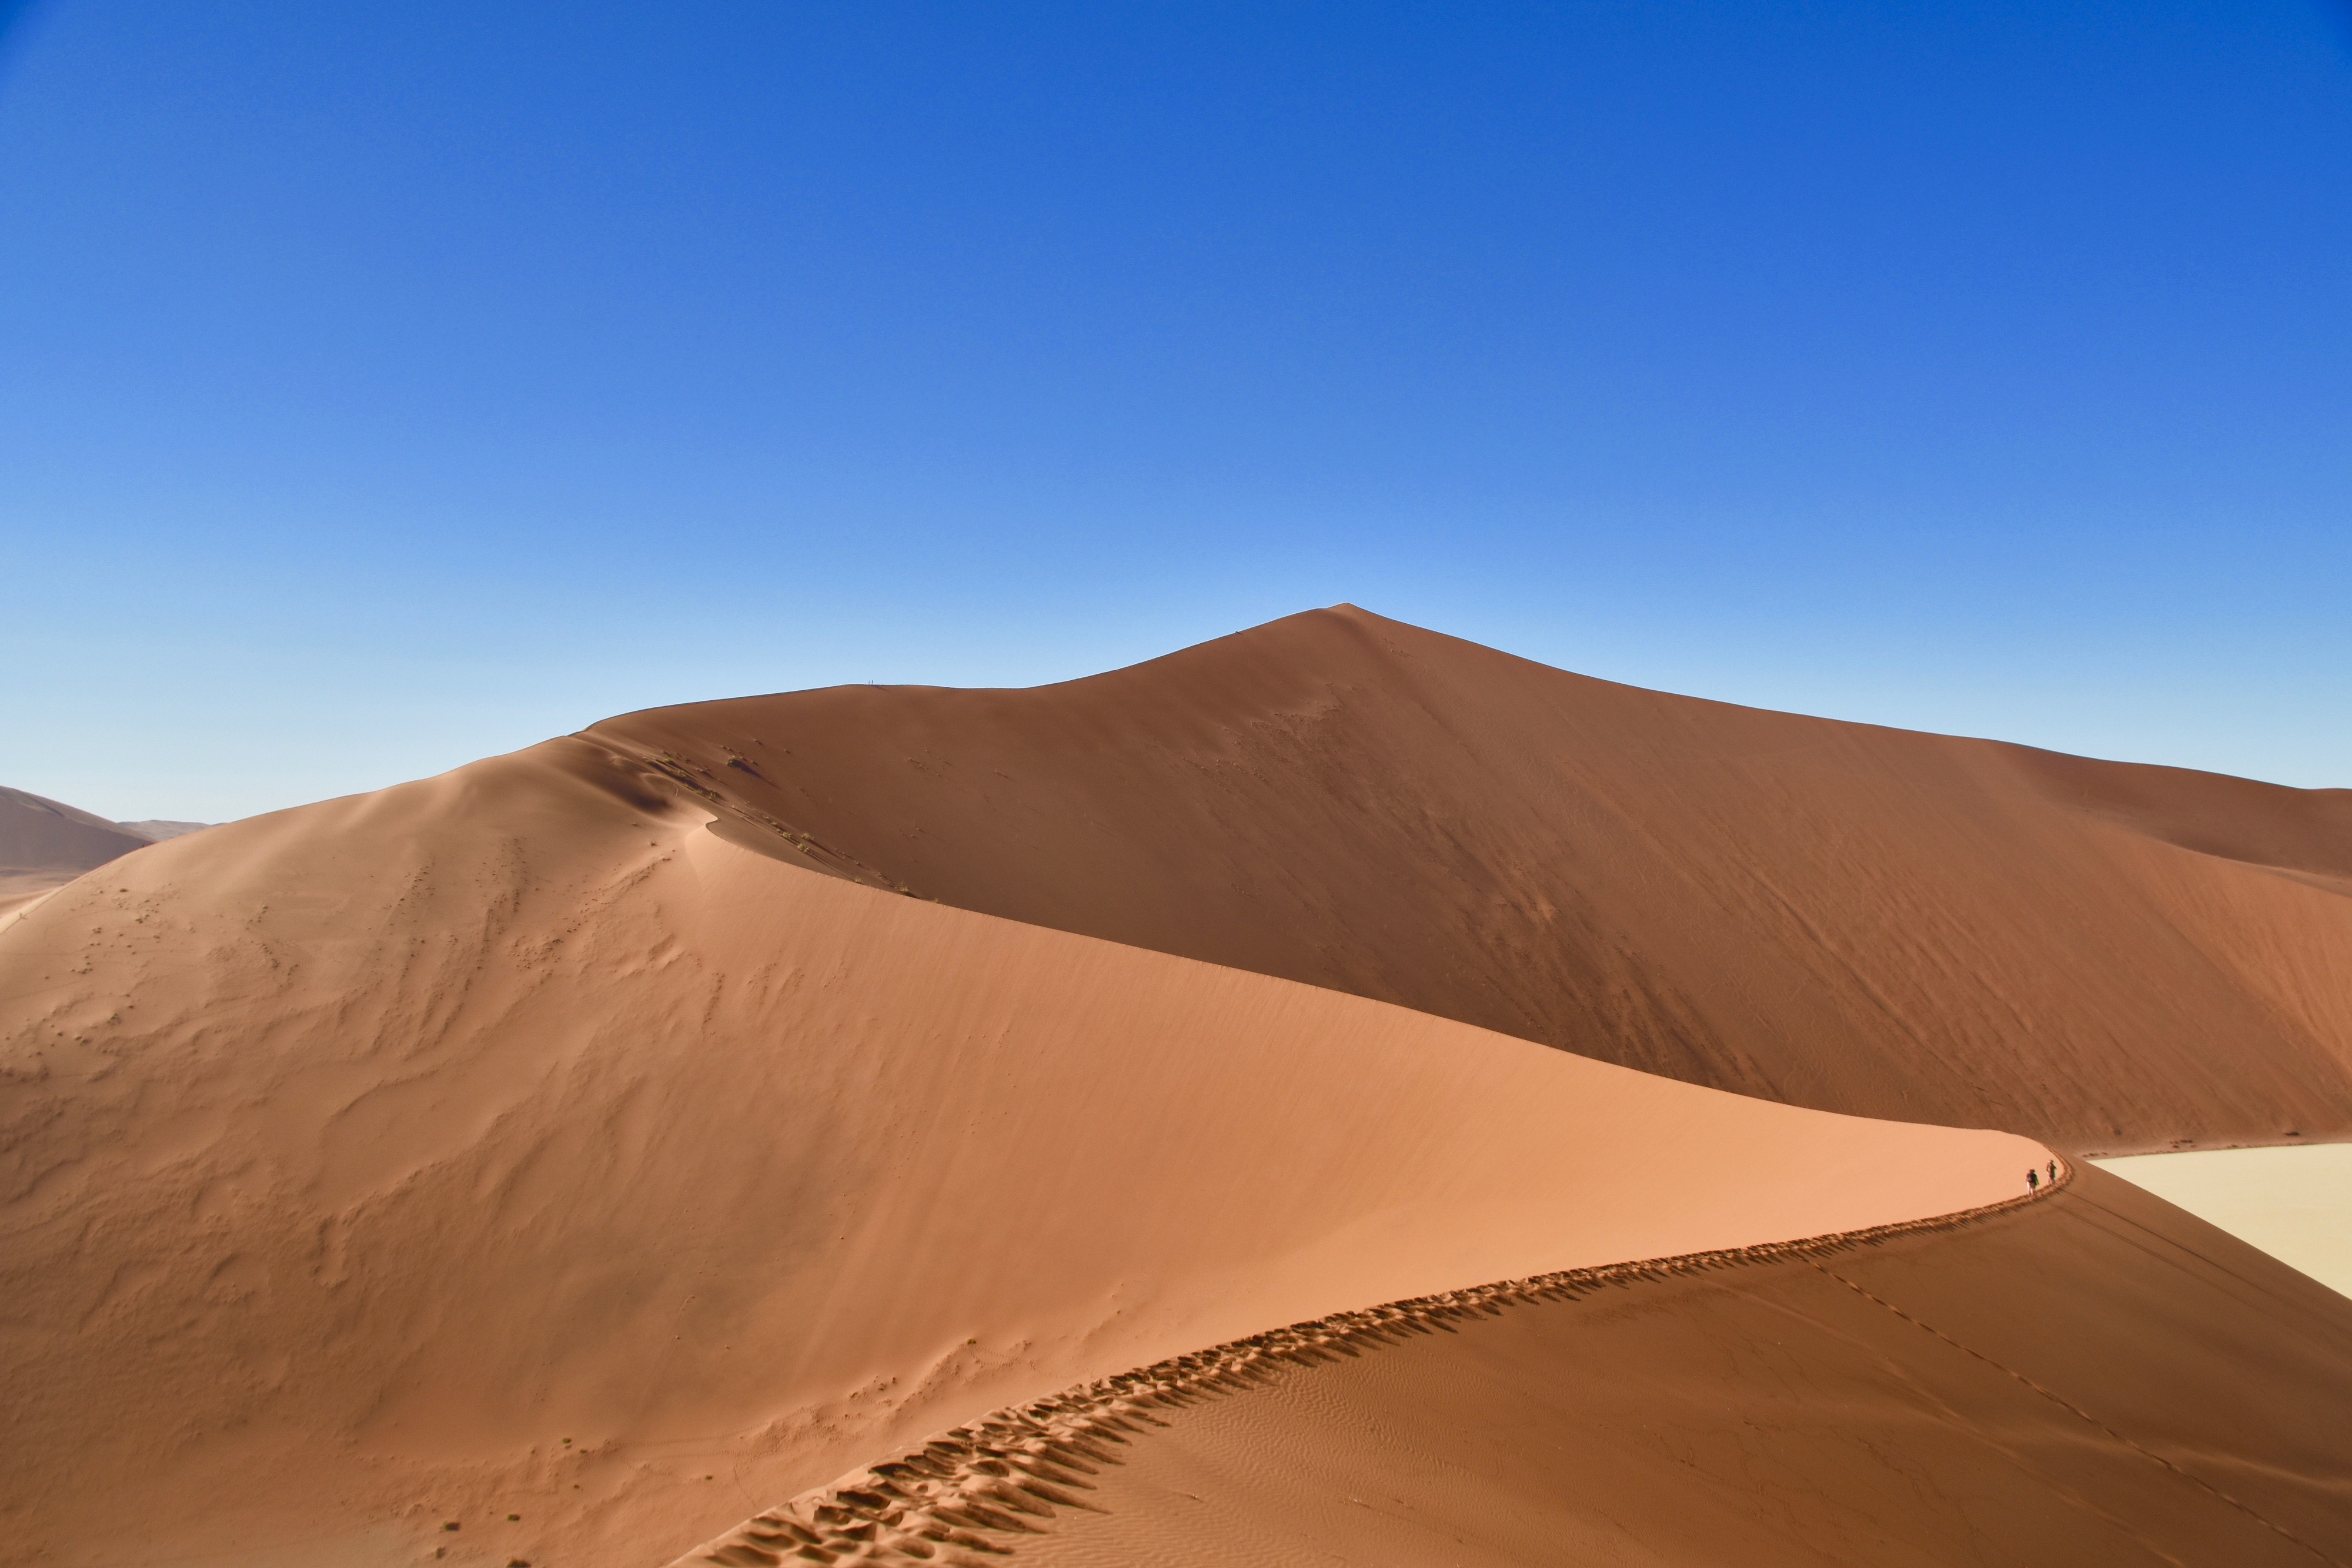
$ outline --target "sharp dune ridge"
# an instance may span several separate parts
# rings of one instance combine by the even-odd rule
[[[2006,1128],[2085,1154],[2352,1137],[2352,993],[2333,978],[2352,967],[2352,796],[1746,708],[1593,681],[1345,606],[1292,617],[1124,670],[1035,690],[848,687],[651,710],[595,725],[586,736],[663,769],[770,851],[852,878],[975,910],[1356,993],[1687,1082],[1846,1113]]]
[[[1724,1271],[1652,1271],[1644,1281],[1572,1302],[1538,1299],[1316,1368],[1280,1366],[1252,1388],[1169,1411],[1048,1534],[1017,1538],[1020,1553],[1041,1564],[1611,1562],[1623,1563],[2339,1563],[2352,1560],[2352,1475],[2346,1464],[2344,1300],[2099,1171],[2069,1189],[1958,1228],[1917,1227],[1835,1253],[1797,1248]]]
[[[639,714],[431,779],[206,830],[114,859],[0,921],[0,1563],[203,1568],[647,1564],[936,1434],[1163,1382],[1178,1403],[1043,1536],[941,1518],[950,1548],[1090,1564],[1265,1560],[1717,1561],[1765,1518],[1754,1562],[2016,1560],[1970,1523],[1987,1511],[2046,1525],[2077,1562],[2269,1561],[2206,1498],[2222,1493],[2342,1561],[2352,1304],[2094,1169],[2021,1203],[2024,1174],[2059,1162],[2032,1124],[2150,1142],[2332,1128],[2342,1044],[2333,799],[1629,693],[1345,610],[1300,617],[1129,671],[1034,693],[823,692]],[[834,1562],[873,1552],[811,1506],[712,1547]],[[1274,1374],[1186,1405],[1202,1367],[1337,1335],[1340,1363],[1249,1362]],[[1509,1299],[1510,1307],[1359,1355],[1360,1336]],[[1375,1480],[1394,1505],[1367,1537],[1356,1507]]]
[[[2058,1188],[1958,1213],[1837,1236],[1575,1270],[1339,1314],[1191,1354],[971,1421],[757,1516],[679,1558],[669,1568],[749,1568],[795,1561],[1076,1563],[2343,1563],[2352,1550],[2352,1478],[2342,1466],[2343,1301],[2104,1175],[2086,1197],[2064,1166]],[[2163,1305],[2096,1345],[2083,1333],[2140,1292]],[[2088,1249],[2130,1286],[2062,1262]],[[2214,1401],[2186,1420],[2166,1396],[2184,1393]],[[2182,1376],[2178,1359],[2201,1348],[2211,1366]],[[2252,1364],[2267,1374],[2254,1397],[2238,1377]]]
[[[2072,1165],[2062,1165],[2052,1187],[1966,1210],[1834,1234],[1558,1271],[1348,1311],[1181,1355],[1012,1407],[929,1437],[920,1446],[772,1508],[679,1557],[667,1568],[764,1568],[811,1549],[863,1561],[938,1562],[966,1568],[990,1555],[1011,1555],[1061,1509],[1105,1511],[1075,1492],[1097,1490],[1082,1477],[1124,1462],[1118,1450],[1166,1422],[1156,1413],[1263,1386],[1286,1367],[1320,1365],[1394,1344],[1406,1336],[1454,1331],[1455,1322],[1537,1302],[1568,1303],[1604,1289],[1789,1258],[1819,1259],[1901,1236],[1958,1228],[2053,1196],[2073,1179]]]

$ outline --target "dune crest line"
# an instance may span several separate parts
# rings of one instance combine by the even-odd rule
[[[927,1438],[920,1446],[809,1490],[687,1552],[665,1568],[769,1568],[791,1562],[925,1562],[960,1568],[1014,1552],[1022,1536],[1043,1534],[1059,1509],[1102,1512],[1079,1494],[1095,1490],[1086,1477],[1123,1462],[1115,1450],[1165,1422],[1150,1413],[1267,1382],[1280,1364],[1311,1366],[1394,1343],[1402,1335],[1453,1332],[1451,1321],[1539,1301],[1570,1302],[1604,1288],[1790,1259],[1807,1261],[1905,1236],[1957,1229],[2031,1207],[2073,1184],[2075,1165],[2060,1156],[2058,1176],[2035,1191],[1950,1213],[1798,1239],[1566,1270],[1391,1301],[1274,1329],[998,1409]]]
[[[1851,1115],[2007,1131],[2085,1154],[2352,1137],[2352,999],[2325,978],[2352,966],[2352,789],[2308,789],[1731,706],[1597,681],[1345,605],[1291,616],[1120,670],[1019,691],[862,685],[691,704],[614,716],[581,734],[710,807],[740,843],[785,861],[969,910],[1351,993],[1687,1082]]]

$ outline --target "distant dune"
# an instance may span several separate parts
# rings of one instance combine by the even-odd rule
[[[119,826],[150,841],[162,841],[200,831],[214,824],[188,821],[163,820],[148,820],[121,822]]]
[[[208,824],[174,821],[112,822],[85,811],[28,792],[0,787],[0,915],[91,870],[154,841],[198,831]]]
[[[0,786],[0,915],[31,896],[65,883],[84,872],[145,846],[151,840],[122,826],[56,801]]]
[[[1344,607],[1297,616],[1116,673],[1028,691],[848,687],[654,710],[599,724],[589,736],[662,765],[764,845],[789,834],[827,869],[971,909],[1357,993],[1685,1081],[1843,1113],[2007,1128],[2089,1153],[2352,1136],[2352,790],[2317,791],[1756,710],[1605,684]]]

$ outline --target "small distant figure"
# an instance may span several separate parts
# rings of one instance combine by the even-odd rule
[[[2037,1189],[2041,1179],[2040,1173],[2032,1168],[2029,1168],[2027,1178],[2030,1192]]]
[[[2048,1182],[2054,1186],[2056,1176],[2056,1168],[2054,1160],[2048,1165]]]

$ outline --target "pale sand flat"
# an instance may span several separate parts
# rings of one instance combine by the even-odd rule
[[[2352,1145],[2339,1144],[2177,1153],[2103,1160],[2097,1164],[2266,1252],[2347,1296],[2352,1298]]]

